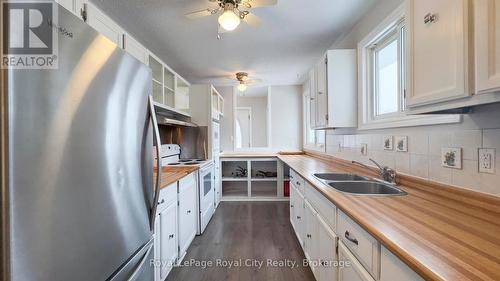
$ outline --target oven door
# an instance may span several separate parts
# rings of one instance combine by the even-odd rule
[[[198,234],[202,234],[209,222],[215,210],[215,204],[214,197],[215,199],[214,180],[214,166],[212,162],[211,164],[204,167],[200,170],[200,187],[199,191],[200,221]]]

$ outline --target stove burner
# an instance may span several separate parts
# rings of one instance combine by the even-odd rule
[[[181,165],[181,163],[168,163],[168,165],[174,166],[175,165]]]

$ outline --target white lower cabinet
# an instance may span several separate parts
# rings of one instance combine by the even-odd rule
[[[346,265],[339,267],[338,281],[375,281],[372,277],[364,268],[354,256],[343,243],[344,242],[339,242],[339,261],[343,262]]]
[[[317,218],[318,222],[318,231],[316,237],[319,242],[318,253],[318,261],[319,263],[317,271],[319,277],[316,277],[318,281],[330,281],[337,280],[338,268],[335,263],[338,261],[336,249],[337,247],[338,239],[336,235],[329,226],[322,218],[318,216]]]
[[[382,247],[381,252],[381,273],[380,281],[422,281],[425,280],[421,277],[404,263],[387,249],[384,247]]]
[[[320,240],[319,241],[318,232],[319,224],[316,212],[310,204],[306,200],[304,209],[305,211],[305,234],[304,249],[307,260],[308,259],[310,267],[316,279],[319,280],[319,275],[318,268]]]
[[[197,185],[195,173],[190,174],[192,175],[187,176],[180,181],[179,182],[179,192],[178,196],[179,200],[178,212],[179,230],[179,259],[182,260],[189,246],[196,235],[197,226],[196,203],[196,198],[197,194],[196,191]]]
[[[177,258],[177,204],[173,203],[165,209],[160,212],[157,216],[155,223],[156,236],[155,237],[155,256],[158,257],[157,261],[160,261],[160,266],[157,265],[155,275],[159,278],[154,278],[157,280],[164,280],[171,270]]]
[[[321,281],[423,281],[421,277],[384,247],[372,236],[346,214],[340,210],[336,206],[293,170],[290,171],[292,185],[290,191],[290,220],[316,280]]]

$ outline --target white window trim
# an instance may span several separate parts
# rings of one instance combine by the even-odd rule
[[[374,41],[378,39],[380,35],[385,33],[401,20],[405,15],[405,7],[403,3],[376,27],[362,40],[358,44],[358,104],[359,110],[358,115],[358,130],[365,130],[391,128],[419,126],[443,124],[458,123],[462,121],[462,115],[401,115],[397,114],[393,115],[389,115],[384,118],[374,118],[372,112],[373,104],[371,100],[370,85],[370,81],[368,71],[370,66],[369,59],[369,48],[373,45]]]

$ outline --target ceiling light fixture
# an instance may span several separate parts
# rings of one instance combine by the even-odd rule
[[[235,13],[234,8],[234,4],[230,3],[226,3],[224,6],[224,10],[223,15],[219,16],[218,21],[222,28],[223,28],[228,31],[231,31],[237,28],[241,21],[240,17]]]
[[[237,87],[240,92],[242,92],[246,91],[247,87],[244,83],[240,83]]]

